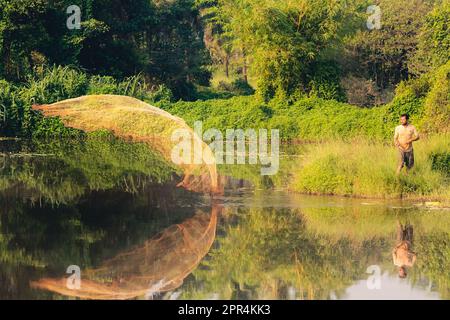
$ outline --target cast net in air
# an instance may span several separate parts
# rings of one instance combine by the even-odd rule
[[[90,95],[46,105],[34,105],[32,109],[41,111],[47,117],[59,117],[65,126],[89,132],[101,130],[107,130],[111,132],[117,137],[137,142],[144,142],[154,151],[158,152],[164,159],[182,172],[182,178],[178,185],[190,191],[209,193],[220,193],[215,157],[211,150],[182,119],[176,117],[165,111],[131,97],[112,95]],[[180,140],[174,139],[174,133],[176,131],[190,134],[191,142],[189,161],[174,164],[172,154]]]

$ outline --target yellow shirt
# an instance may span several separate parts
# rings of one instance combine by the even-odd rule
[[[405,152],[407,152],[411,151],[413,147],[411,142],[408,143],[409,140],[415,138],[419,136],[415,126],[414,126],[410,124],[405,125],[407,126],[401,125],[400,125],[395,128],[394,141],[395,145],[400,149]]]

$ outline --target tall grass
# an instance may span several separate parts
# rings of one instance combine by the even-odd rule
[[[29,137],[34,136],[70,136],[74,134],[55,119],[46,119],[31,110],[32,104],[50,104],[67,99],[96,94],[109,94],[129,96],[151,103],[162,102],[170,102],[173,98],[169,89],[163,85],[149,85],[141,74],[120,80],[107,76],[91,76],[79,70],[68,67],[55,66],[55,67],[45,69],[42,73],[31,75],[24,84],[14,85],[0,79],[0,119],[3,114],[4,121],[0,121],[0,135]]]
[[[397,160],[397,150],[388,144],[376,143],[369,143],[364,140],[354,140],[350,143],[339,141],[316,144],[307,147],[306,158],[298,167],[290,184],[291,189],[298,192],[316,194],[328,194],[352,196],[361,196],[387,198],[420,198],[432,200],[444,200],[450,202],[450,184],[448,173],[433,169],[432,155],[438,153],[448,153],[450,149],[450,134],[433,136],[415,143],[415,165],[408,175],[404,172],[397,176],[396,172]]]

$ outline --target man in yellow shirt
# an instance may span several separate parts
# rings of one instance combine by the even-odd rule
[[[400,125],[395,128],[394,143],[397,148],[399,152],[399,158],[397,170],[397,174],[399,174],[402,168],[406,166],[408,172],[414,165],[414,159],[413,142],[419,140],[419,135],[415,127],[409,123],[409,114],[402,114],[400,118]]]

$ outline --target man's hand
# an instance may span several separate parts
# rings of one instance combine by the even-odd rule
[[[417,135],[412,138],[408,140],[408,144],[409,144],[415,141],[419,140],[419,136]]]

